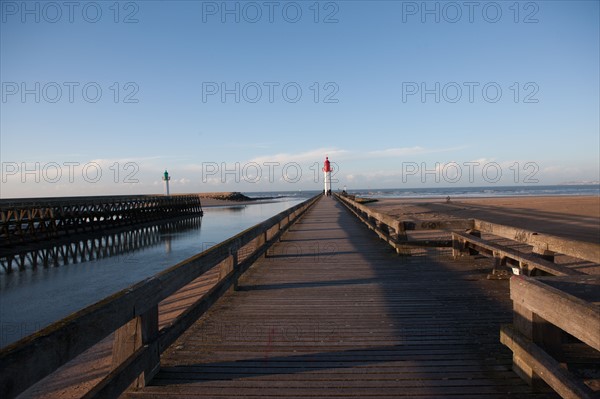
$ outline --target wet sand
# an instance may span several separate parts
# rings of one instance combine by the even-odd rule
[[[448,204],[445,199],[381,199],[377,202],[368,204],[369,207],[405,220],[452,218],[475,218],[497,223],[518,227],[529,230],[581,241],[600,243],[600,197],[588,196],[556,196],[552,197],[452,198]]]

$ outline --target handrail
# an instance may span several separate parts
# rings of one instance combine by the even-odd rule
[[[475,237],[459,233],[454,233],[449,245],[444,241],[429,241],[423,242],[407,240],[406,232],[413,230],[466,230],[474,234],[487,233],[529,245],[533,247],[533,253],[552,256],[554,252],[595,263],[600,263],[600,245],[592,243],[578,241],[485,221],[478,219],[452,219],[429,221],[403,221],[389,215],[382,213],[342,195],[336,194],[336,197],[383,239],[396,249],[398,253],[409,253],[409,247],[420,246],[452,246],[454,250],[455,256],[466,249],[464,244],[468,241],[482,249],[487,248],[489,253],[493,253],[504,261],[505,257],[521,264],[527,263],[531,266],[552,274],[559,275],[580,274],[575,270],[546,262],[541,258],[537,260],[535,258],[504,246],[488,243]]]
[[[598,398],[598,392],[594,392],[584,381],[571,370],[569,358],[565,358],[563,344],[572,340],[563,341],[565,334],[570,334],[587,347],[577,350],[580,355],[589,351],[596,352],[600,349],[600,313],[598,289],[600,285],[600,276],[594,275],[530,278],[521,276],[510,278],[510,297],[513,302],[513,324],[500,326],[500,342],[509,348],[513,353],[513,368],[518,375],[531,385],[536,385],[542,380],[563,398]]]
[[[112,333],[116,331],[115,346],[127,348],[120,356],[119,365],[91,392],[85,397],[116,397],[131,385],[143,371],[144,378],[138,383],[143,386],[158,370],[161,353],[198,317],[221,295],[237,282],[238,277],[275,242],[285,230],[322,196],[317,195],[264,221],[209,249],[177,264],[158,274],[110,296],[0,350],[0,397],[8,399],[14,397]],[[225,274],[206,296],[199,300],[165,328],[158,330],[158,307],[159,303],[214,267],[225,263]],[[238,253],[243,247],[245,259],[238,259]]]
[[[481,252],[494,258],[498,261],[498,266],[505,265],[510,261],[515,262],[519,269],[519,273],[526,272],[531,273],[536,269],[554,276],[582,275],[583,273],[575,269],[548,261],[539,256],[528,254],[512,248],[488,242],[472,235],[456,232],[452,232],[453,244],[453,255],[456,259],[463,253],[469,253],[469,247],[476,251]]]
[[[408,241],[406,232],[414,230],[431,230],[472,229],[474,223],[473,219],[456,219],[417,221],[403,221],[384,213],[379,212],[369,207],[359,203],[345,196],[336,193],[334,196],[370,228],[374,231],[400,254],[410,254],[410,248],[419,247],[452,247],[452,242],[450,239],[446,240],[430,240]]]
[[[541,251],[548,251],[555,252],[596,263],[600,263],[600,245],[592,243],[577,241],[541,233],[534,232],[510,226],[487,222],[482,220],[474,219],[474,229],[484,233],[488,233],[505,238],[520,242],[537,248]]]

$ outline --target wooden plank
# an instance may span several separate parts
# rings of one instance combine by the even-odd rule
[[[588,302],[600,305],[600,279],[598,279],[597,275],[585,275],[583,276],[567,276],[559,278],[545,277],[536,277],[536,280],[546,285],[567,293]]]
[[[466,246],[471,246],[478,250],[495,257],[499,256],[503,256],[528,265],[530,269],[536,268],[557,276],[583,275],[582,272],[560,265],[542,259],[519,251],[515,249],[486,241],[468,234],[452,232],[453,240],[467,242]]]
[[[474,228],[482,232],[492,234],[527,244],[543,250],[560,253],[577,258],[600,264],[600,244],[589,243],[566,239],[546,234],[538,233],[509,226],[483,221],[484,220],[474,219]]]
[[[584,399],[598,397],[589,387],[579,381],[555,360],[539,347],[519,333],[516,329],[509,325],[504,325],[501,329],[500,341],[511,349],[516,357],[520,359],[528,366],[563,398]]]
[[[594,304],[545,284],[541,281],[531,278],[514,276],[510,282],[510,295],[515,304],[522,306],[589,345],[593,348],[600,351],[600,306]],[[598,282],[600,276],[582,276],[582,281],[588,280]]]
[[[473,229],[474,223],[473,219],[449,219],[447,220],[426,220],[404,221],[402,222],[405,230],[466,230]]]

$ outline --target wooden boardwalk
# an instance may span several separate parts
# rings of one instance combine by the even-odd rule
[[[552,394],[535,393],[512,370],[511,352],[499,342],[500,324],[512,322],[512,309],[507,281],[486,280],[491,265],[489,259],[453,261],[450,252],[434,252],[420,256],[399,257],[333,198],[322,198],[270,251],[269,255],[255,263],[240,280],[238,291],[226,294],[163,354],[159,373],[146,388],[125,394],[130,398],[255,397],[405,397],[436,398],[449,396],[497,398],[514,397],[556,397]]]

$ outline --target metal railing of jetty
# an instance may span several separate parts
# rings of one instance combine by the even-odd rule
[[[171,344],[223,294],[231,288],[236,288],[238,278],[253,263],[265,253],[269,247],[322,196],[317,195],[256,225],[221,243],[156,275],[117,293],[8,346],[0,351],[0,397],[6,399],[13,398],[69,361],[73,359],[114,332],[113,361],[114,368],[103,380],[83,397],[87,398],[115,398],[132,385],[143,386],[158,372],[160,365],[160,354]],[[159,303],[215,267],[220,267],[220,279],[209,291],[164,328],[158,331],[158,309]]]
[[[553,262],[556,253],[600,265],[600,244],[575,241],[475,219],[436,221],[403,221],[376,211],[345,196],[336,195],[339,200],[399,253],[409,255],[411,248],[425,245],[430,246],[435,242],[420,243],[408,240],[406,232],[410,230],[440,229],[465,231],[451,231],[451,241],[437,241],[438,246],[451,246],[454,258],[465,255],[484,254],[495,259],[492,276],[504,266],[512,266],[512,271],[520,276],[513,276],[510,281],[510,295],[513,302],[513,324],[501,326],[500,341],[513,352],[513,370],[533,387],[540,388],[546,384],[563,398],[598,398],[598,391],[593,391],[584,381],[564,366],[574,361],[564,354],[565,341],[583,354],[584,358],[592,359],[600,350],[600,276],[588,274]],[[481,232],[531,246],[533,252],[527,253],[482,239]],[[525,277],[521,274],[544,274],[550,277]],[[570,343],[567,333],[576,338],[575,343]]]
[[[532,274],[539,273],[559,276],[582,275],[580,271],[557,264],[547,259],[552,259],[555,254],[561,254],[593,263],[600,264],[600,245],[596,244],[571,240],[476,219],[457,219],[412,221],[402,221],[395,217],[379,212],[368,206],[359,203],[347,196],[336,194],[337,198],[353,213],[380,237],[396,250],[397,254],[410,255],[412,249],[422,247],[451,247],[454,258],[480,253],[495,258],[493,273],[498,272],[505,266],[510,267],[517,274]],[[449,239],[423,240],[408,240],[407,231],[440,230],[448,231]],[[509,239],[532,247],[532,253],[524,252],[480,238],[482,233]]]

